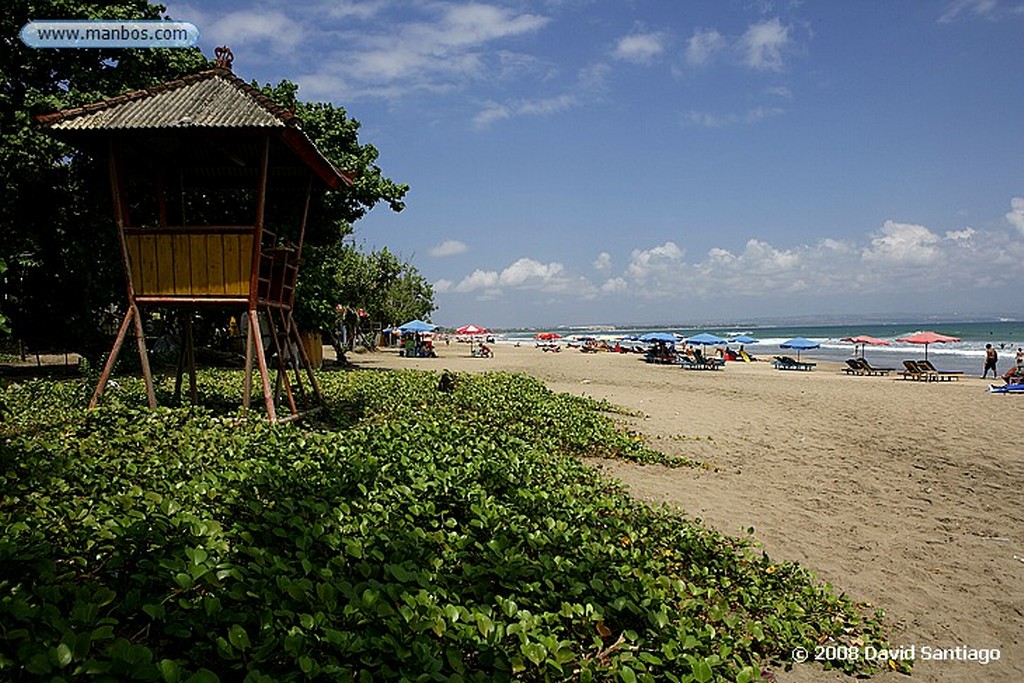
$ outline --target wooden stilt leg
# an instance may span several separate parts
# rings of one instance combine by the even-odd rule
[[[137,342],[141,365],[146,387],[147,398],[150,409],[155,409],[157,405],[155,394],[153,378],[149,363],[148,354],[146,347],[145,334],[141,318],[137,307],[134,302],[129,305],[135,310],[133,316]]]
[[[191,315],[187,315],[185,319],[185,327],[187,362],[190,378],[190,397],[191,403],[194,407],[198,402],[196,364],[194,340]]]
[[[250,328],[254,336],[255,344],[256,359],[260,372],[262,383],[263,394],[268,416],[269,422],[277,422],[277,416],[269,379],[269,373],[263,348],[261,330],[257,311],[253,309],[249,311],[249,318]]]
[[[180,405],[181,397],[181,391],[186,363],[187,352],[186,347],[186,335],[184,327],[184,322],[182,322],[182,332],[181,334],[178,358],[176,366],[174,391],[173,396],[173,400],[175,404]]]
[[[250,407],[251,397],[253,362],[254,344],[254,334],[251,324],[247,324],[246,346],[245,361],[245,370],[243,388],[243,408],[247,410]],[[249,316],[247,311],[246,316]]]
[[[99,381],[89,404],[89,409],[95,408],[109,380],[126,336],[128,328],[135,312],[135,308],[130,306],[119,329],[118,333],[102,372]]]
[[[311,408],[301,377],[301,372],[304,368],[306,357],[303,352],[302,341],[300,337],[295,333],[289,321],[288,314],[282,309],[280,313],[282,329],[285,331],[285,335],[288,340],[289,358],[294,374],[295,385],[298,390],[300,400],[306,409]]]
[[[274,322],[272,312],[268,311],[267,319],[278,360],[278,393],[282,380],[292,414],[297,414],[298,411],[287,373],[287,359],[286,354],[290,354],[290,350],[286,351],[282,349],[281,342],[276,326]],[[287,348],[289,341],[287,335],[283,340]]]

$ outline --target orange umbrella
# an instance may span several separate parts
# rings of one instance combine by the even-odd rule
[[[931,331],[923,331],[903,338],[898,338],[897,341],[906,343],[921,344],[925,345],[925,361],[928,357],[928,346],[933,343],[959,342],[962,339],[955,337],[941,334]]]
[[[551,340],[560,339],[562,335],[552,332],[544,332],[536,335],[535,334],[535,338],[542,340]]]

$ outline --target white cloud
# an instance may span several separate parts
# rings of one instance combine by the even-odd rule
[[[752,68],[759,70],[769,70],[776,71],[781,70],[784,64],[784,53],[790,44],[789,30],[776,18],[756,24],[751,25],[741,39],[739,45],[744,55],[745,63]]]
[[[668,241],[664,244],[645,250],[635,249],[631,254],[631,260],[625,272],[632,278],[642,283],[654,274],[661,272],[665,269],[673,267],[682,260],[685,252],[672,241]]]
[[[990,231],[968,227],[938,233],[924,225],[888,220],[859,240],[824,238],[814,243],[779,246],[760,238],[749,238],[739,250],[716,245],[702,257],[687,259],[685,250],[674,241],[632,249],[625,267],[613,269],[613,253],[602,251],[591,264],[598,273],[594,282],[556,262],[547,263],[531,258],[520,258],[501,271],[476,271],[453,288],[449,280],[437,283],[438,291],[472,293],[511,300],[516,290],[543,292],[568,303],[618,296],[625,292],[634,300],[657,302],[657,309],[683,302],[699,306],[742,299],[778,304],[788,298],[797,305],[808,297],[846,301],[853,297],[871,297],[901,301],[962,299],[962,292],[1013,286],[1024,278],[1024,198],[1014,197],[1007,218],[1014,230]]]
[[[755,107],[743,113],[716,114],[708,112],[691,111],[684,114],[683,119],[686,123],[711,128],[717,128],[736,125],[751,125],[767,118],[783,114],[785,110],[778,107]]]
[[[436,293],[446,293],[452,291],[454,284],[452,280],[448,279],[440,279],[433,283],[433,288]]]
[[[491,289],[497,287],[499,281],[499,277],[497,271],[486,271],[478,269],[466,277],[453,288],[455,292],[463,293],[470,292],[481,289]]]
[[[603,293],[611,294],[626,291],[630,288],[629,284],[623,277],[615,277],[607,280],[601,285],[600,290]]]
[[[685,53],[687,63],[694,66],[700,66],[708,63],[718,54],[727,49],[728,43],[725,37],[716,30],[697,29],[688,41]]]
[[[667,36],[662,33],[654,32],[650,33],[635,33],[619,39],[613,52],[615,58],[637,64],[649,64],[666,51]]]
[[[1005,215],[1007,221],[1019,231],[1024,236],[1024,198],[1018,197],[1011,198],[1011,211]]]
[[[259,54],[268,47],[274,54],[286,54],[292,52],[304,39],[303,27],[280,11],[241,10],[223,15],[203,28],[204,33],[215,40],[217,44],[226,44],[231,46],[236,55],[251,53]]]
[[[933,265],[941,260],[942,252],[937,246],[941,238],[924,226],[911,224],[899,223],[888,220],[871,241],[871,245],[862,252],[864,260],[885,262],[890,264]]]
[[[605,90],[605,85],[610,68],[603,64],[594,64],[578,71],[576,83],[566,92],[547,98],[510,100],[505,102],[487,101],[473,120],[474,127],[480,129],[485,128],[495,122],[522,116],[548,116],[575,108],[600,96]]]
[[[422,14],[416,20],[383,22],[378,15],[379,4],[360,12],[360,5],[350,3],[339,9],[327,10],[316,29],[340,47],[336,51],[317,62],[318,70],[298,77],[306,96],[331,96],[339,99],[392,98],[413,92],[447,92],[461,88],[472,82],[516,74],[535,67],[535,61],[498,48],[501,41],[541,31],[551,21],[544,16],[481,3],[438,3],[411,4],[407,9]],[[336,89],[324,91],[324,85],[331,85]]]
[[[429,250],[429,255],[433,257],[444,257],[456,255],[464,253],[468,251],[468,246],[463,242],[456,240],[446,240]]]
[[[513,287],[538,286],[548,284],[559,279],[565,271],[564,266],[560,263],[555,262],[544,264],[531,258],[520,258],[502,271],[499,280],[500,284]]]
[[[963,15],[972,15],[979,18],[988,19],[992,19],[996,14],[999,4],[997,0],[954,0],[947,5],[945,10],[938,20],[941,23],[951,23],[957,20]]]

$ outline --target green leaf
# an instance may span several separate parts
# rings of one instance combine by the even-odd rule
[[[242,651],[246,650],[250,647],[251,643],[245,628],[239,624],[233,624],[230,628],[228,634],[229,642],[235,647]]]
[[[707,660],[703,659],[696,662],[692,665],[692,669],[694,680],[698,683],[707,683],[712,680],[713,676],[712,669]]]
[[[51,661],[59,668],[63,668],[69,665],[72,660],[72,652],[69,646],[61,642],[56,648],[51,648],[50,653]]]
[[[168,659],[163,659],[157,665],[164,683],[179,683],[181,675],[181,667],[176,661]]]

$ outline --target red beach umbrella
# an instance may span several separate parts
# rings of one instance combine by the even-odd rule
[[[480,327],[473,324],[469,324],[457,329],[456,333],[460,335],[476,335],[485,334],[489,331],[485,328]]]
[[[959,342],[961,339],[956,337],[944,335],[931,331],[923,331],[903,338],[898,338],[897,341],[906,343],[921,344],[925,345],[925,361],[928,357],[928,346],[933,343]]]
[[[545,332],[539,333],[534,337],[544,341],[551,340],[560,339],[562,335],[552,332]]]
[[[855,357],[857,353],[857,346],[861,346],[861,356],[863,359],[865,345],[890,345],[890,342],[866,335],[856,335],[858,336],[849,337],[841,339],[840,341],[847,342],[855,344]]]

